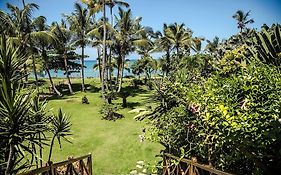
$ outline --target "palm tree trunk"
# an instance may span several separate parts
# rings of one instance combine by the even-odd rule
[[[32,60],[33,70],[35,78],[35,81],[37,92],[39,92],[39,90],[38,87],[39,89],[38,82],[38,78],[35,64],[35,59],[33,55],[32,56]]]
[[[38,137],[39,139],[39,148],[40,146],[39,150],[40,162],[40,167],[43,167],[43,149],[41,141],[42,143],[41,134],[40,132]]]
[[[13,173],[11,173],[12,167],[12,163],[14,156],[14,146],[11,142],[9,150],[9,154],[7,162],[6,170],[5,171],[5,175],[9,175]]]
[[[85,92],[85,88],[84,77],[84,46],[81,47],[82,52],[81,63],[81,76],[82,82],[81,89],[82,87],[81,91],[84,92]]]
[[[105,0],[101,1],[103,2],[103,53],[102,68],[102,96],[105,101],[105,77],[106,61],[106,20],[105,22],[106,18],[106,15]]]
[[[97,49],[98,61],[99,75],[101,85],[102,83],[102,73],[101,64],[101,60],[99,59],[101,59],[99,46]]]
[[[47,72],[49,79],[50,82],[53,90],[54,90],[57,95],[62,96],[62,94],[58,91],[53,82],[52,79],[51,75],[48,68],[45,68],[46,73]]]
[[[64,58],[65,70],[67,79],[68,83],[67,81],[69,89],[71,95],[75,94],[74,93],[72,89],[71,83],[68,70],[68,66],[66,57],[66,53],[64,53]]]
[[[112,89],[112,50],[110,46],[109,48],[109,69],[108,67],[109,71],[109,82],[110,80],[109,84],[110,82],[110,87],[109,87],[111,91]],[[113,8],[114,7],[110,6],[110,10],[111,22],[111,26],[113,26]]]
[[[122,58],[121,71],[120,79],[118,88],[117,92],[120,92],[122,87],[123,76],[124,72],[124,71],[125,57],[123,54]]]
[[[118,86],[120,77],[120,72],[122,65],[121,67],[122,63],[122,57],[123,56],[119,55],[117,62],[117,67],[118,65],[117,71],[116,84],[115,82],[117,88],[117,86]],[[121,60],[121,63],[118,61],[119,60]],[[115,90],[117,91],[118,89]]]
[[[109,78],[109,84],[110,82],[109,87],[109,89],[112,90],[112,51],[110,46],[109,50],[110,48],[109,53],[109,67],[108,65],[109,72],[108,70],[109,74],[109,76],[108,74]]]
[[[51,160],[52,153],[54,142],[56,135],[54,135],[52,139],[49,152],[48,161],[49,163]]]
[[[166,54],[167,65],[166,70],[166,74],[167,76],[170,70],[170,54],[169,49],[167,49]]]

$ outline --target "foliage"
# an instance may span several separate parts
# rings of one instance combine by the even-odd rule
[[[42,141],[36,135],[46,131],[46,123],[42,120],[36,120],[38,115],[45,116],[45,112],[38,110],[42,107],[39,103],[36,110],[34,107],[33,96],[35,95],[32,91],[29,92],[22,88],[18,81],[21,76],[21,63],[25,61],[24,55],[20,53],[19,47],[15,47],[5,36],[1,35],[1,39],[0,43],[1,47],[0,52],[0,75],[1,79],[0,92],[0,127],[1,135],[0,133],[1,145],[0,157],[1,167],[0,165],[1,174],[11,174],[16,173],[20,170],[32,165],[35,156],[34,150],[31,145],[40,145]],[[29,160],[26,154],[30,155]]]
[[[112,120],[114,121],[118,119],[124,118],[124,116],[123,115],[116,112],[118,109],[115,105],[106,103],[103,103],[105,104],[101,107],[100,112],[103,116],[102,115],[102,119],[108,120]]]
[[[273,24],[271,28],[267,27],[266,25],[262,27],[262,31],[260,32],[254,32],[254,37],[247,43],[249,47],[248,51],[250,52],[252,56],[266,63],[275,65],[276,66],[280,67],[281,63],[281,54],[280,56],[281,50],[281,28],[279,24]]]
[[[238,10],[233,16],[234,19],[237,20],[237,28],[239,28],[241,32],[245,29],[247,24],[255,23],[254,22],[254,20],[252,19],[248,19],[249,15],[250,17],[250,12],[252,11],[249,11],[246,13],[241,10]]]
[[[82,99],[82,104],[89,104],[88,98],[85,96],[83,96]]]
[[[186,157],[196,156],[198,160],[227,171],[239,174],[277,174],[281,172],[277,167],[281,165],[280,154],[281,141],[280,143],[281,126],[279,122],[281,105],[280,97],[281,93],[280,85],[281,81],[281,77],[277,67],[265,64],[252,58],[247,58],[247,65],[244,58],[246,50],[245,45],[225,53],[221,59],[217,60],[213,60],[207,56],[199,56],[187,57],[181,61],[179,68],[167,82],[167,79],[157,91],[157,96],[158,105],[148,117],[151,121],[153,127],[150,130],[152,139],[157,140],[166,147],[166,151],[182,156],[179,150],[184,148]]]
[[[58,111],[58,114],[53,116],[51,122],[50,130],[53,136],[52,137],[49,154],[48,162],[52,161],[51,160],[52,152],[54,144],[54,141],[56,138],[61,149],[61,138],[69,142],[71,142],[65,137],[72,135],[71,132],[71,125],[72,125],[68,116],[65,113],[64,114],[60,108]]]

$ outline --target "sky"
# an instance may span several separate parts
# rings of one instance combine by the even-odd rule
[[[170,24],[175,22],[179,23],[183,23],[193,31],[195,36],[203,37],[210,40],[217,36],[222,39],[225,39],[238,32],[236,21],[232,17],[236,10],[251,11],[251,18],[255,19],[255,24],[250,24],[248,27],[260,29],[260,27],[263,23],[270,25],[274,23],[281,23],[281,0],[126,0],[130,5],[134,16],[142,16],[142,25],[151,27],[155,30],[160,30],[161,32],[164,23]],[[34,2],[40,6],[39,11],[34,11],[34,16],[43,15],[47,17],[48,23],[55,21],[59,21],[61,18],[63,13],[70,14],[73,9],[74,2],[78,0],[25,0],[26,3]],[[17,5],[21,5],[21,0],[0,0],[0,9],[5,11],[7,2]],[[96,51],[92,48],[86,48],[86,54],[92,58],[96,57]],[[136,54],[130,55],[134,59],[138,57]]]

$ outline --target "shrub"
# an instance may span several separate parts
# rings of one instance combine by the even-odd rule
[[[183,70],[178,70],[173,80],[164,82],[162,88],[157,91],[158,107],[155,108],[149,117],[154,127],[149,130],[153,139],[158,141],[164,145],[167,151],[177,155],[182,156],[179,150],[184,149],[186,157],[196,156],[199,161],[204,163],[211,164],[217,168],[238,174],[280,174],[281,158],[281,125],[279,121],[281,117],[281,76],[277,68],[271,65],[264,64],[259,61],[250,61],[247,66],[242,60],[232,64],[228,64],[228,70],[219,67],[208,77],[197,77],[195,82],[192,74],[185,78],[179,72]],[[232,67],[236,71],[231,71]]]
[[[85,96],[83,96],[82,99],[82,104],[89,104],[88,98]]]
[[[102,119],[108,120],[112,120],[114,121],[118,119],[124,118],[124,116],[123,115],[116,112],[118,109],[117,107],[111,104],[105,103],[104,104],[101,109],[100,112],[102,115]]]

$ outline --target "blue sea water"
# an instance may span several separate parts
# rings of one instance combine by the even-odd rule
[[[84,74],[86,78],[94,77],[95,78],[99,77],[99,71],[98,69],[94,70],[93,67],[97,62],[96,60],[85,60],[85,63]],[[59,71],[51,70],[50,71],[52,77],[63,78],[65,77],[64,72],[65,71],[57,70]],[[72,77],[80,77],[80,72],[76,72],[78,73],[73,73],[69,76]],[[132,75],[132,73],[130,71],[124,70],[124,76],[128,75]],[[129,66],[133,64],[135,61],[136,60],[133,60],[129,61]],[[40,76],[43,77],[47,77],[46,73]],[[116,74],[117,72],[117,70],[114,70],[113,73]],[[80,63],[79,60],[78,63]]]

